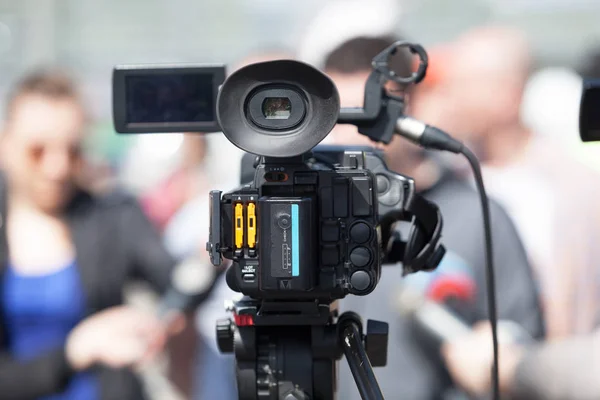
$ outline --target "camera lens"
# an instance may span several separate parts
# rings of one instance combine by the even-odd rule
[[[300,92],[292,86],[272,85],[264,85],[256,90],[249,97],[247,105],[247,117],[253,124],[271,134],[280,135],[287,135],[304,122],[307,110],[306,105],[306,100]]]
[[[286,97],[268,97],[263,101],[262,110],[263,114],[266,119],[289,119],[291,112],[291,108],[292,108],[290,99]]]

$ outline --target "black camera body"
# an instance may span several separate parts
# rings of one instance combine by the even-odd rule
[[[333,170],[314,171],[300,160],[299,164],[265,163],[258,166],[254,184],[249,188],[226,194],[219,204],[222,212],[221,224],[225,258],[234,260],[227,277],[229,286],[253,298],[272,299],[318,299],[326,301],[342,298],[348,293],[367,294],[373,290],[380,277],[382,251],[378,240],[376,182],[373,173],[350,162]],[[257,221],[255,230],[250,226],[254,217]],[[251,215],[255,208],[256,216]]]
[[[600,79],[584,79],[580,104],[579,126],[580,136],[583,142],[587,142],[600,141]]]
[[[225,73],[223,66],[123,66],[115,68],[113,76],[113,99],[115,126],[120,133],[191,131],[221,129],[230,142],[258,159],[252,179],[239,189],[225,194],[217,190],[210,193],[210,229],[207,250],[214,265],[221,266],[223,257],[234,262],[227,272],[227,283],[232,289],[257,300],[315,301],[327,304],[348,294],[365,295],[374,290],[380,278],[382,263],[402,262],[405,273],[436,268],[445,250],[440,243],[442,220],[438,207],[417,196],[413,179],[388,171],[381,153],[372,148],[329,147],[317,146],[338,123],[351,123],[375,142],[389,143],[404,108],[404,98],[387,95],[385,83],[391,79],[403,84],[418,82],[425,75],[426,55],[420,46],[398,42],[374,58],[374,69],[366,83],[364,108],[341,109],[338,91],[329,77],[309,65],[296,61],[284,60],[252,64],[240,69],[223,81]],[[421,58],[419,70],[410,77],[399,77],[387,69],[387,60],[400,47],[406,47]],[[408,238],[399,237],[393,225],[402,220],[412,224]]]
[[[222,196],[220,191],[211,191],[211,211],[215,225],[211,225],[211,238],[208,247],[213,263],[219,264],[221,255],[234,261],[227,273],[227,282],[231,288],[253,298],[270,299],[315,299],[326,302],[342,298],[348,294],[367,295],[374,289],[380,279],[383,254],[379,221],[380,210],[390,207],[401,208],[414,191],[414,182],[410,178],[388,171],[382,158],[374,152],[331,148],[324,151],[315,150],[322,162],[309,156],[284,159],[266,158],[257,165],[253,182],[245,187]],[[219,243],[218,252],[214,243]]]

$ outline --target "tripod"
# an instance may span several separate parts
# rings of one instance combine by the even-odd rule
[[[354,313],[347,312],[336,318],[337,312],[330,311],[329,305],[316,302],[264,302],[246,297],[230,306],[234,318],[217,321],[217,338],[220,351],[224,353],[234,353],[236,360],[236,371],[239,400],[334,400],[336,390],[336,362],[345,355],[362,398],[372,400],[383,398],[371,366],[385,366],[387,359],[388,323],[369,320],[367,324],[367,334],[363,336],[361,318]]]

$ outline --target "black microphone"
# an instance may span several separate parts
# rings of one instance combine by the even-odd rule
[[[169,321],[175,316],[182,312],[185,312],[195,307],[208,295],[214,284],[216,276],[215,268],[198,258],[189,258],[176,266],[172,273],[170,286],[159,302],[158,310],[158,314],[161,319]]]
[[[471,332],[471,327],[447,307],[439,303],[427,298],[417,290],[411,287],[405,286],[398,293],[395,304],[397,309],[402,315],[411,319],[417,323],[419,327],[423,329],[437,341],[440,345],[445,342],[450,342],[460,337],[467,335]],[[501,321],[498,321],[498,334],[499,342],[504,343],[510,343],[527,344],[533,341],[532,337],[519,325],[511,321]]]
[[[476,301],[477,285],[473,275],[473,268],[461,257],[449,250],[444,257],[437,268],[430,272],[424,273],[420,272],[415,274],[405,276],[397,294],[396,305],[399,312],[410,319],[415,320],[419,328],[424,328],[428,335],[431,335],[437,345],[446,340],[468,333],[470,328],[457,314],[441,304],[451,304],[458,309],[471,308]]]
[[[396,306],[398,310],[404,317],[408,317],[414,321],[440,344],[468,334],[472,329],[452,312],[440,304],[428,299],[417,290],[411,287],[405,286],[400,290],[396,299]]]

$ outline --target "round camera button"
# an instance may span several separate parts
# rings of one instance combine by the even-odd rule
[[[357,267],[364,267],[369,264],[371,260],[371,256],[370,252],[367,248],[363,247],[357,247],[351,252],[350,257],[350,262]]]
[[[369,287],[371,283],[371,279],[368,273],[364,271],[356,271],[351,275],[350,282],[353,288],[360,291],[364,291]]]
[[[365,243],[370,239],[371,235],[371,229],[369,225],[363,222],[358,222],[351,227],[350,232],[350,236],[351,240],[355,242],[360,244]]]

